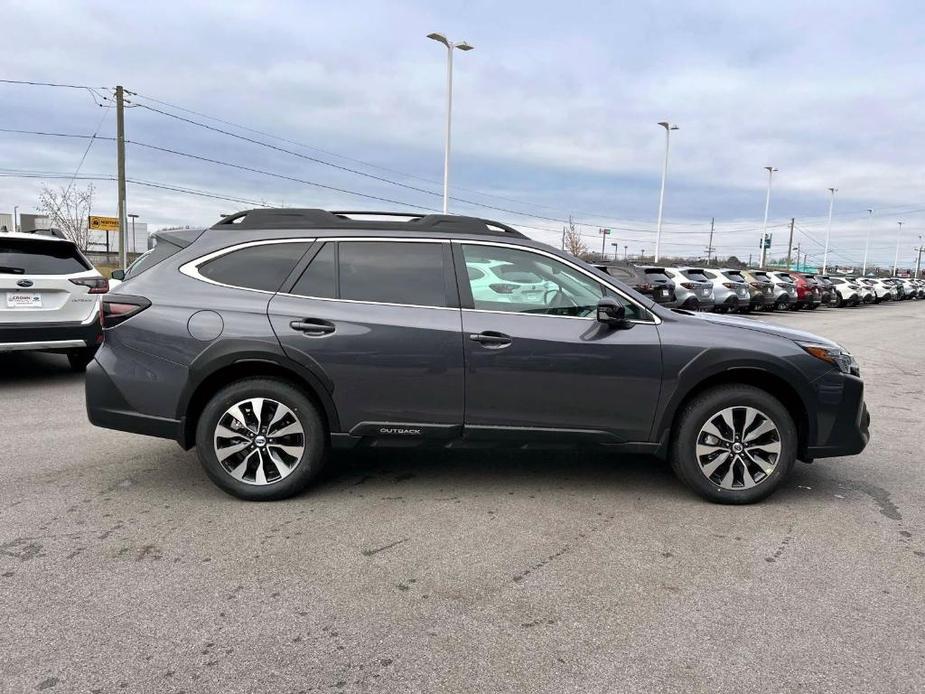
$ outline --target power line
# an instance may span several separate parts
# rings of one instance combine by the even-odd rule
[[[104,90],[109,89],[106,87],[92,87],[85,85],[46,82],[22,80],[0,79],[0,83],[30,86],[36,86],[65,88],[91,90],[95,89]]]

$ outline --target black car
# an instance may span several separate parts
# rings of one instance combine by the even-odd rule
[[[868,419],[857,362],[842,347],[824,338],[743,318],[669,310],[596,268],[498,223],[475,218],[440,215],[363,218],[320,210],[251,210],[232,215],[130,277],[103,302],[105,341],[87,370],[86,397],[89,418],[95,425],[173,439],[186,449],[195,446],[207,474],[227,493],[251,500],[280,499],[301,491],[320,473],[330,447],[396,446],[521,447],[601,446],[616,452],[645,453],[668,459],[679,477],[702,496],[719,503],[749,503],[771,494],[799,460],[856,454],[868,444]],[[499,267],[531,291],[509,291],[472,268]]]
[[[676,293],[676,284],[665,272],[665,268],[654,266],[637,266],[629,264],[612,264],[595,264],[597,269],[617,279],[642,294],[651,298],[656,302],[668,308],[673,308],[679,305]]]

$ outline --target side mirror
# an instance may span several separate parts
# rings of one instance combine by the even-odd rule
[[[609,297],[604,297],[598,302],[597,309],[597,321],[611,327],[623,327],[626,325],[625,308],[621,303],[614,299]]]
[[[123,281],[125,276],[125,271],[121,269],[111,271],[111,278],[116,280]]]

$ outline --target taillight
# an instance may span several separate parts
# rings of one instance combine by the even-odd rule
[[[726,288],[731,289],[735,288],[735,284],[730,282],[726,282],[722,285]]]
[[[686,289],[690,290],[695,288],[697,286],[693,283],[689,282],[683,282],[679,285]]]
[[[500,283],[495,283],[489,285],[491,289],[497,293],[507,295],[511,294],[518,288],[517,285],[512,284]]]
[[[644,283],[637,285],[637,291],[644,292],[649,292],[653,290],[653,285],[649,283]]]
[[[116,295],[111,295],[111,298],[102,300],[102,322],[104,329],[109,329],[118,325],[144,310],[152,304],[147,298],[138,296]]]
[[[71,278],[70,282],[76,285],[89,287],[89,294],[106,294],[109,290],[109,283],[108,279],[101,277],[90,277],[86,278]]]

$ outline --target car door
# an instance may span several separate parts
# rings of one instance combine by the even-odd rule
[[[321,240],[308,255],[309,263],[301,275],[269,302],[270,321],[287,355],[303,364],[329,385],[343,431],[359,435],[417,437],[445,437],[460,433],[463,415],[463,366],[460,313],[448,242],[407,240],[353,239]]]
[[[565,442],[571,439],[600,439],[614,441],[648,441],[661,383],[661,351],[656,319],[649,311],[597,280],[592,274],[543,250],[479,241],[454,241],[454,256],[461,296],[465,367],[465,429],[467,437],[523,436],[532,439],[542,435]],[[468,280],[467,266],[499,260],[542,278],[550,287],[541,304],[499,302]],[[624,304],[629,320],[625,328],[612,328],[596,321],[596,305],[602,296],[611,296]]]

